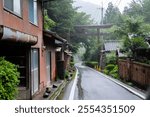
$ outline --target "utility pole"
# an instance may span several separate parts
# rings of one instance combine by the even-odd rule
[[[103,41],[103,35],[101,35],[101,41],[100,41],[102,46],[100,51],[100,55],[99,62],[100,69],[102,69],[103,65],[103,55],[104,57],[103,52],[103,45],[104,41],[103,43],[104,39]],[[103,19],[104,9],[103,4],[103,0],[102,1],[101,14],[101,20],[100,24],[103,25]],[[102,32],[102,28],[101,30],[98,31]]]
[[[103,1],[102,1],[101,14],[101,24],[103,24],[103,11],[104,13]]]
[[[103,6],[103,2],[102,0],[102,4],[100,8],[99,7],[101,14],[100,19],[101,19],[99,23],[99,25],[103,25],[103,14],[104,10]],[[97,30],[97,34],[98,42],[100,42],[100,33],[101,31],[98,27]],[[102,38],[103,40],[103,35]]]

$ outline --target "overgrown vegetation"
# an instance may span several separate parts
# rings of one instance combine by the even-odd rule
[[[124,8],[124,11],[121,13],[119,9],[115,5],[110,2],[106,11],[104,15],[103,23],[106,24],[111,24],[115,25],[112,28],[108,29],[104,29],[101,31],[106,32],[110,34],[108,34],[103,36],[104,41],[105,40],[122,40],[124,41],[124,45],[123,50],[128,57],[135,57],[135,55],[134,50],[140,47],[148,48],[146,47],[148,47],[146,41],[145,42],[145,37],[150,34],[150,24],[149,26],[150,21],[150,17],[149,13],[150,9],[148,6],[150,2],[149,0],[142,0],[141,2],[137,1],[132,1],[129,5],[129,6]],[[93,22],[90,17],[90,16],[83,12],[78,12],[79,8],[75,8],[72,6],[73,0],[56,0],[48,3],[47,8],[46,8],[48,12],[48,16],[51,20],[55,22],[55,26],[52,26],[51,30],[56,32],[61,36],[68,40],[72,45],[75,54],[80,46],[83,46],[86,50],[86,51],[83,58],[84,61],[99,61],[99,53],[102,46],[103,46],[101,41],[97,39],[96,35],[91,37],[86,34],[90,33],[96,33],[96,30],[88,30],[80,28],[77,28],[76,25],[89,25],[93,24]]]
[[[89,67],[94,68],[97,66],[98,66],[98,62],[94,61],[87,61],[83,63],[85,64],[85,65]]]
[[[0,57],[0,99],[3,100],[11,100],[16,98],[18,91],[17,86],[19,85],[19,81],[18,79],[20,74],[19,73],[17,69],[17,66],[5,60],[4,58]]]
[[[106,56],[106,65],[111,64],[116,64],[117,60],[115,52],[110,52],[112,53],[107,53]]]
[[[104,73],[108,75],[113,77],[114,78],[119,78],[118,71],[118,65],[110,64],[109,63],[106,67],[105,66]]]
[[[113,77],[114,78],[119,78],[118,69],[117,60],[117,56],[116,58],[115,52],[111,52],[111,53],[106,54],[106,66],[104,70],[103,71],[104,73],[108,75]]]
[[[65,72],[65,77],[67,81],[69,78],[69,71],[67,69]]]
[[[49,17],[47,13],[47,10],[45,10],[44,13],[44,29],[47,30],[51,30],[55,25],[56,27],[56,23],[51,19]]]
[[[141,48],[147,48],[149,47],[146,41],[146,37],[150,35],[150,20],[148,20],[150,17],[149,13],[150,7],[147,6],[150,5],[150,1],[148,0],[132,0],[128,7],[125,7],[123,13],[120,13],[119,9],[112,5],[114,4],[110,3],[109,3],[108,7],[104,16],[104,23],[112,23],[115,25],[110,29],[106,29],[106,31],[113,33],[108,36],[104,37],[105,40],[116,39],[122,40],[124,43],[122,50],[123,50],[124,54],[126,54],[128,58],[129,57],[134,58],[132,59],[137,59],[137,57],[135,53],[136,49]],[[114,33],[111,32],[116,32]]]
[[[70,62],[70,66],[73,67],[74,67],[75,63],[74,62]]]
[[[148,45],[146,41],[145,40],[146,35],[145,31],[146,32],[143,28],[144,23],[142,18],[140,17],[135,18],[131,17],[126,17],[124,20],[125,23],[123,23],[125,24],[117,28],[117,30],[115,31],[122,40],[123,38],[124,42],[123,49],[127,56],[128,57],[129,57],[135,58],[136,54],[135,56],[135,50],[139,48],[148,48]]]
[[[86,33],[85,30],[79,29],[74,26],[79,25],[88,25],[93,23],[90,17],[90,16],[83,12],[78,12],[78,9],[80,8],[75,8],[72,6],[73,0],[57,0],[49,2],[48,2],[47,6],[46,10],[47,8],[49,18],[53,20],[56,24],[55,26],[50,29],[55,32],[56,32],[62,37],[68,40],[68,42],[72,44],[72,49],[74,53],[77,53],[78,48],[80,48],[81,44],[82,43],[83,43],[82,46],[84,45],[85,49],[88,45],[89,41],[89,37],[88,37],[84,34]]]

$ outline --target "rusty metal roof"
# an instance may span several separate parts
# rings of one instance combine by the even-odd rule
[[[0,25],[0,41],[6,42],[5,41],[9,42],[22,43],[26,44],[35,45],[38,41],[38,40],[37,36],[32,35],[22,32],[19,31],[14,29],[3,26]]]
[[[67,43],[67,40],[61,37],[55,32],[50,31],[46,30],[44,30],[43,33],[44,36],[46,36],[50,38],[52,38],[56,40],[60,41],[64,43]]]

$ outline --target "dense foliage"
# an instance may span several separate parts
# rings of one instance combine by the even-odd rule
[[[47,3],[46,8],[48,12],[48,16],[55,22],[56,22],[56,26],[51,29],[52,31],[56,32],[61,36],[66,39],[68,39],[68,36],[73,27],[73,21],[75,10],[72,6],[73,1],[71,0],[56,0],[54,1],[48,2],[48,5]]]
[[[85,65],[89,67],[94,68],[97,66],[98,66],[98,62],[94,61],[87,61],[83,63],[85,64]]]
[[[16,98],[17,91],[17,87],[19,83],[19,79],[18,81],[19,76],[19,72],[17,70],[17,66],[7,61],[3,58],[0,58],[0,99],[3,100],[11,100]]]
[[[149,13],[150,9],[149,4],[150,6],[150,1],[148,0],[133,0],[129,5],[128,7],[125,7],[123,12],[121,13],[117,6],[116,6],[110,2],[106,11],[104,15],[103,23],[106,24],[113,24],[113,27],[109,29],[104,29],[101,31],[109,33],[101,38],[101,40],[116,40],[120,39],[124,41],[124,48],[123,48],[127,53],[128,56],[134,56],[134,50],[139,47],[148,47],[145,41],[145,36],[149,35],[150,25],[149,26],[150,21],[150,17]],[[85,13],[81,12],[78,12],[78,8],[75,8],[72,6],[73,0],[54,0],[56,1],[51,1],[46,5],[47,7],[46,8],[48,12],[48,16],[51,20],[50,27],[46,27],[46,29],[50,28],[53,31],[57,32],[58,34],[66,39],[73,45],[72,48],[74,52],[77,52],[77,49],[81,47],[79,46],[85,46],[83,47],[87,50],[86,51],[83,58],[87,61],[98,61],[99,54],[99,50],[100,50],[102,46],[102,43],[99,39],[98,41],[96,36],[89,36],[86,34],[95,33],[96,33],[96,30],[89,30],[80,28],[76,28],[76,25],[88,25],[93,24],[93,22],[90,18],[90,16]],[[55,26],[54,24],[55,21]]]
[[[108,2],[108,8],[106,9],[106,13],[105,14],[103,23],[106,24],[116,24],[120,23],[121,19],[122,21],[121,16],[121,12],[120,12],[118,7],[115,7],[112,3],[111,1],[109,4]]]
[[[48,13],[48,17],[55,22],[55,26],[50,29],[55,32],[56,32],[62,37],[68,40],[68,42],[72,44],[72,49],[74,53],[76,53],[78,48],[80,48],[81,44],[83,46],[84,44],[85,48],[88,46],[89,38],[85,35],[85,31],[81,29],[76,29],[75,25],[88,25],[92,23],[92,19],[91,21],[90,16],[83,12],[78,12],[78,8],[75,8],[72,6],[73,0],[56,0],[54,1],[48,2],[48,5],[47,3],[46,8]]]
[[[104,35],[104,40],[118,40],[119,39],[114,32],[114,31],[116,27],[117,26],[121,25],[122,21],[122,15],[118,7],[114,6],[111,1],[109,4],[108,2],[108,6],[104,15],[104,19],[103,23],[106,24],[113,24],[113,27],[106,29],[103,30],[103,32],[107,32],[108,34],[109,35]]]
[[[117,56],[116,58],[115,52],[110,52],[112,53],[108,53],[106,56],[106,65],[104,70],[103,71],[104,73],[108,75],[113,77],[114,78],[119,78],[118,69],[117,60]]]
[[[57,24],[51,19],[50,19],[48,15],[46,9],[44,12],[44,29],[46,30],[50,30]]]
[[[114,52],[110,52],[112,53],[107,53],[106,56],[106,65],[111,64],[116,64],[117,60],[116,53]]]
[[[149,13],[150,9],[149,5],[150,7],[150,1],[148,0],[133,0],[129,5],[128,7],[125,7],[124,12],[124,14],[130,16],[131,18],[131,16],[136,18],[138,16],[143,16],[144,18],[145,23],[150,23],[150,14]]]
[[[135,18],[133,17],[125,17],[124,20],[124,24],[116,29],[116,31],[115,31],[122,40],[123,38],[124,44],[123,48],[124,50],[127,54],[127,56],[132,57],[136,56],[135,55],[134,53],[135,49],[140,48],[148,48],[148,45],[146,41],[145,42],[145,38],[148,33],[145,29],[144,31],[144,25],[145,25],[142,18],[140,17]],[[147,27],[149,26],[148,24]]]

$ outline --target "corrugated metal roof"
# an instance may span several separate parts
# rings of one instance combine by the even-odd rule
[[[60,41],[64,43],[67,43],[67,40],[61,37],[55,32],[50,31],[48,30],[44,30],[43,33],[44,35],[50,37],[54,37],[54,39]]]

